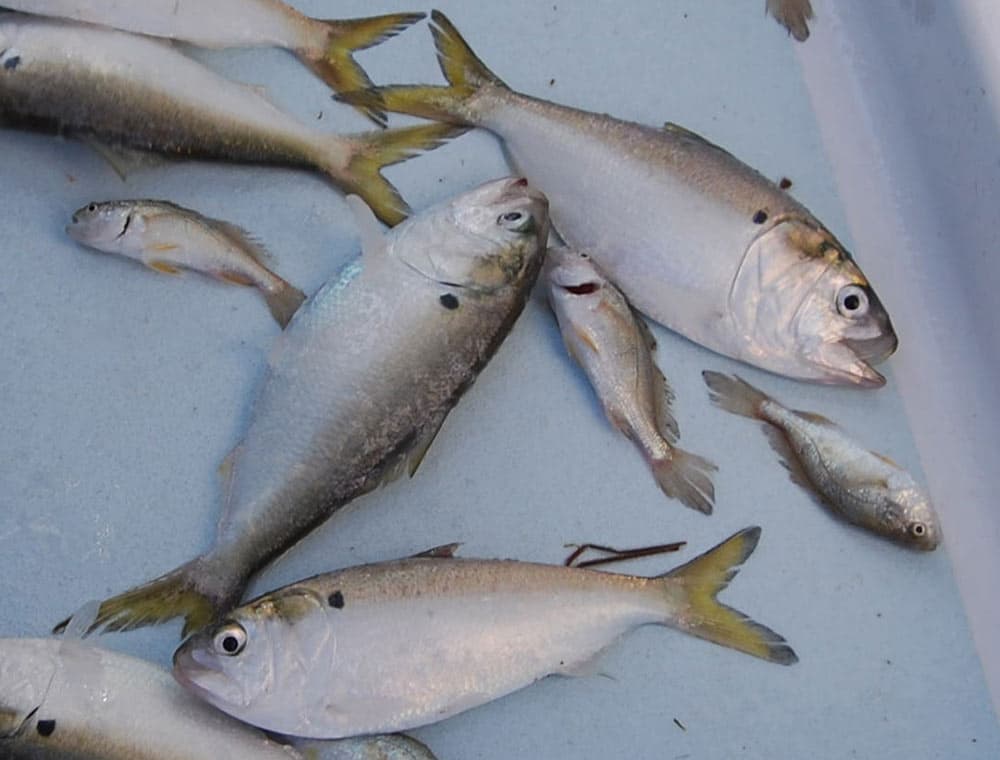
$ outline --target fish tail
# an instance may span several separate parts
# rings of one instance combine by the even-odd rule
[[[384,109],[389,111],[458,124],[470,125],[472,121],[466,106],[468,100],[485,85],[506,88],[505,84],[480,60],[447,17],[436,9],[431,16],[431,28],[437,50],[439,64],[450,86],[392,86],[376,87],[339,94],[336,100],[370,110]]]
[[[312,54],[300,53],[300,57],[326,84],[339,93],[370,88],[374,85],[366,73],[353,57],[353,53],[376,45],[394,36],[425,17],[425,13],[398,13],[373,17],[345,20],[318,21],[327,28],[326,48]],[[362,112],[381,126],[386,126],[387,118],[384,110],[361,107]]]
[[[125,592],[102,602],[95,618],[86,631],[85,635],[101,630],[112,632],[121,632],[163,623],[178,617],[184,617],[184,636],[210,623],[218,612],[225,608],[227,600],[215,599],[199,589],[196,582],[201,566],[200,560],[196,559],[154,580]],[[67,619],[53,627],[53,633],[61,633],[71,620]]]
[[[717,406],[734,414],[751,418],[760,418],[760,408],[763,403],[771,398],[735,375],[730,376],[706,370],[702,374],[707,386],[710,390],[710,400]]]
[[[752,620],[742,612],[721,604],[716,597],[726,587],[738,572],[737,568],[744,563],[757,546],[762,531],[758,526],[743,530],[691,561],[655,579],[661,583],[671,609],[665,624],[709,641],[779,664],[790,665],[799,660],[784,638],[772,630]]]
[[[287,282],[282,280],[279,286],[273,290],[264,293],[265,300],[272,316],[283,330],[306,298],[304,293]]]
[[[809,36],[808,21],[813,18],[813,11],[810,0],[766,0],[766,11],[772,14],[777,21],[784,26],[797,41],[804,42]]]
[[[717,471],[717,466],[709,460],[678,448],[673,447],[670,456],[652,459],[650,465],[659,487],[670,498],[677,499],[687,506],[705,514],[711,514],[713,510],[714,496],[714,486],[711,479],[711,473]]]
[[[346,170],[346,177],[339,172],[333,172],[334,178],[347,192],[359,195],[383,222],[391,226],[403,221],[409,213],[409,207],[392,184],[379,173],[384,167],[404,161],[420,152],[434,149],[449,139],[464,132],[466,128],[447,124],[424,124],[419,126],[367,133],[356,137],[357,146]]]

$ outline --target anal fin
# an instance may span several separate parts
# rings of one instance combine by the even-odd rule
[[[146,263],[149,268],[161,273],[172,275],[179,275],[182,271],[178,268],[161,260],[152,260]]]
[[[806,472],[792,448],[784,431],[769,423],[763,423],[761,426],[771,448],[778,456],[782,465],[786,470],[791,481],[809,493],[812,498],[822,506],[826,506],[824,499],[810,480]]]

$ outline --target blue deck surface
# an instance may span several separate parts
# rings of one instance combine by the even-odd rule
[[[680,555],[631,563],[621,569],[654,575],[751,524],[763,526],[762,544],[722,599],[787,636],[802,661],[791,669],[774,666],[659,627],[639,630],[609,650],[594,677],[547,681],[415,734],[446,760],[501,758],[949,758],[1000,758],[1000,735],[946,553],[910,553],[832,519],[789,481],[756,425],[710,407],[700,370],[737,371],[789,405],[827,414],[876,449],[919,472],[917,453],[894,381],[879,393],[808,386],[735,364],[656,327],[658,361],[676,391],[683,446],[718,462],[716,514],[707,518],[663,497],[632,445],[608,426],[587,384],[566,354],[545,302],[538,292],[506,343],[447,421],[416,476],[358,500],[257,578],[253,593],[336,567],[403,556],[448,542],[463,541],[462,555],[560,562],[568,542],[589,541],[630,546],[676,540],[690,542]],[[221,507],[218,465],[241,435],[276,327],[254,291],[217,285],[196,276],[166,278],[129,261],[81,250],[62,233],[72,211],[93,199],[160,197],[248,227],[270,248],[279,274],[311,293],[357,252],[356,233],[346,205],[322,178],[303,172],[182,163],[140,169],[123,182],[89,147],[38,135],[0,131],[3,244],[0,313],[0,636],[36,636],[89,599],[103,598],[173,568],[208,547]],[[464,2],[438,2],[485,62],[514,88],[541,97],[654,125],[673,120],[722,145],[769,177],[793,179],[793,192],[848,245],[852,242],[791,42],[756,0],[600,3]],[[331,132],[367,130],[365,119],[330,100],[328,90],[280,50],[196,54],[227,75],[267,87],[275,103]],[[482,132],[386,172],[416,209],[507,172],[498,143]],[[427,27],[420,26],[360,57],[375,81],[440,82]],[[177,624],[101,639],[99,643],[167,665],[180,631]],[[300,9],[318,16],[358,16],[404,9],[396,2],[298,0]],[[856,250],[862,268],[872,251]]]

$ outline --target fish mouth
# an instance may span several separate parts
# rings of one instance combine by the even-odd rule
[[[869,365],[882,363],[890,357],[898,348],[898,338],[890,326],[890,331],[886,334],[872,338],[859,339],[845,338],[840,341],[855,354],[859,360]]]
[[[198,656],[198,650],[183,645],[174,653],[172,674],[179,684],[202,699],[213,704],[240,704],[244,701],[236,684],[223,672]]]

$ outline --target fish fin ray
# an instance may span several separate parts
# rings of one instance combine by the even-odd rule
[[[84,636],[99,630],[115,632],[126,631],[162,623],[178,617],[183,617],[185,621],[183,632],[185,637],[191,632],[207,625],[214,617],[221,606],[197,589],[195,582],[200,561],[194,560],[161,577],[102,602],[95,619],[88,628]],[[65,620],[54,627],[53,633],[58,633],[67,628],[70,620]]]
[[[824,504],[822,497],[816,490],[815,486],[810,481],[806,472],[791,446],[785,432],[772,424],[764,422],[761,426],[762,430],[766,437],[770,447],[778,456],[780,462],[786,470],[791,481],[808,492],[817,503]]]
[[[751,527],[741,531],[702,555],[656,579],[662,584],[668,601],[674,603],[669,610],[664,624],[704,639],[772,662],[787,665],[797,662],[798,658],[782,636],[750,618],[743,613],[718,602],[717,595],[726,588],[737,573],[739,568],[756,548],[761,532],[760,527]],[[678,594],[682,600],[680,610],[676,608]]]
[[[407,470],[409,477],[413,477],[422,463],[426,455],[434,441],[444,422],[444,417],[440,420],[429,424],[426,430],[421,438],[417,440],[413,448],[406,458],[407,462]]]
[[[229,222],[208,217],[204,217],[207,224],[212,228],[235,243],[257,263],[263,265],[274,258],[261,241],[252,233],[240,226]]]
[[[709,460],[674,446],[669,457],[650,459],[650,466],[658,485],[665,495],[678,500],[685,505],[704,514],[712,514],[715,494],[711,474],[719,468]]]
[[[147,264],[148,268],[153,269],[153,270],[164,274],[174,275],[178,275],[182,274],[180,269],[164,261],[156,259],[158,260],[150,260]]]
[[[315,53],[298,52],[300,59],[321,79],[338,94],[371,88],[373,84],[368,75],[353,57],[354,53],[374,46],[396,35],[423,18],[426,14],[409,12],[346,20],[322,20],[328,30],[326,49]],[[360,106],[359,110],[379,126],[385,126],[388,121],[384,109]]]
[[[721,373],[706,370],[702,372],[704,380],[710,391],[710,400],[717,406],[736,415],[759,419],[759,411],[761,404],[771,399],[765,394],[752,386],[737,375],[728,376]]]
[[[305,295],[302,291],[281,279],[281,286],[275,290],[264,294],[266,303],[273,318],[281,328],[285,329],[298,310],[306,299]]]
[[[506,85],[482,63],[446,16],[438,11],[433,11],[431,25],[440,67],[448,82],[448,86],[423,86],[406,85],[377,87],[338,94],[337,101],[372,110],[380,109],[464,125],[471,124],[470,116],[466,111],[465,102],[481,88],[487,85],[506,89]]]
[[[804,420],[821,426],[835,428],[839,427],[837,424],[828,418],[820,414],[814,412],[798,410],[794,410],[794,414]]]
[[[455,558],[457,550],[461,547],[462,542],[455,542],[433,547],[427,550],[411,555],[411,559],[427,558],[446,559],[450,559]]]
[[[434,149],[449,139],[464,132],[467,128],[446,124],[426,124],[417,126],[369,133],[356,136],[356,148],[345,173],[338,169],[329,172],[336,183],[347,192],[360,196],[383,222],[391,226],[403,221],[409,213],[409,208],[395,187],[379,173],[383,168],[406,160],[421,152]]]

